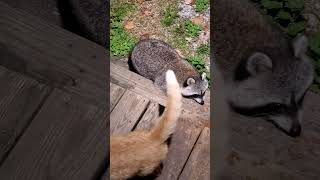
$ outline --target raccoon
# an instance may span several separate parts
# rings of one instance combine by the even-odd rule
[[[305,94],[313,80],[313,66],[311,62],[305,54],[307,50],[307,38],[304,36],[300,36],[291,41],[275,26],[270,22],[247,0],[216,0],[212,10],[213,24],[213,46],[216,58],[216,62],[219,66],[225,82],[228,103],[233,110],[244,115],[257,116],[261,116],[275,124],[275,125],[289,135],[293,137],[299,136],[301,132],[301,117],[303,100]]]
[[[143,39],[136,44],[131,53],[130,57],[130,61],[133,68],[141,75],[153,81],[155,85],[159,87],[164,92],[166,88],[165,77],[165,73],[168,69],[172,69],[176,74],[179,83],[182,88],[182,95],[185,97],[191,98],[203,106],[204,102],[203,97],[208,87],[208,82],[206,78],[206,74],[204,73],[201,75],[186,61],[182,58],[179,55],[171,46],[164,42],[159,40],[153,39]]]

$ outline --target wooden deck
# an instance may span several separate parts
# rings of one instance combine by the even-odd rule
[[[60,28],[23,11],[12,7],[0,1],[0,148],[0,179],[39,180],[47,179],[72,180],[89,180],[108,179],[107,171],[109,154],[108,139],[110,133],[122,133],[141,128],[148,128],[156,122],[156,118],[159,114],[159,105],[163,106],[166,101],[165,95],[161,92],[149,81],[112,62],[110,66],[111,81],[108,87],[108,79],[109,67],[106,50],[98,45]],[[209,107],[198,105],[194,102],[186,100],[183,115],[179,122],[177,130],[171,141],[170,152],[164,164],[161,175],[156,179],[209,179]],[[110,103],[110,111],[106,108]],[[110,132],[108,127],[110,116]],[[188,104],[193,106],[191,111]],[[208,103],[210,93],[206,99]]]
[[[105,49],[87,40],[46,22],[34,16],[0,2],[0,131],[0,179],[7,180],[11,179],[36,180],[52,179],[67,180],[91,180],[100,179],[107,168],[109,152],[108,147],[108,118],[109,112],[105,109],[109,103],[109,94],[106,93],[108,88],[107,81],[108,74],[107,54]]]
[[[123,134],[138,129],[147,129],[154,126],[157,122],[159,115],[164,108],[166,100],[165,94],[154,86],[152,82],[134,73],[129,71],[124,67],[111,63],[110,67],[111,72],[110,95],[110,134],[116,134],[118,133]],[[205,127],[205,118],[207,118],[209,112],[198,114],[204,108],[209,108],[197,104],[191,100],[183,99],[183,112],[182,116],[179,120],[177,130],[172,139],[169,149],[169,153],[167,158],[163,164],[163,168],[160,175],[157,179],[173,180],[176,179],[199,179],[203,180],[210,179],[210,148],[209,144],[210,138],[210,131],[208,127]],[[188,110],[189,106],[194,108]],[[209,97],[205,99],[209,102]],[[194,119],[194,115],[199,118]]]

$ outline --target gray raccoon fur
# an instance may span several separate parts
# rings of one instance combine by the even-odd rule
[[[200,75],[189,63],[182,59],[174,49],[169,45],[162,41],[154,39],[145,39],[138,42],[133,49],[131,53],[130,59],[133,67],[139,74],[153,81],[161,90],[165,91],[166,87],[165,78],[165,72],[170,69],[174,71],[176,75],[177,79],[180,84],[182,88],[182,95],[186,97],[191,97],[200,104],[204,103],[203,97],[208,87],[208,82],[205,77],[205,74]]]
[[[302,36],[291,42],[276,28],[247,0],[215,0],[212,12],[213,22],[213,46],[216,58],[216,62],[219,66],[225,81],[227,88],[227,98],[230,106],[236,111],[246,115],[261,116],[271,121],[282,130],[292,136],[296,136],[300,135],[301,129],[301,117],[303,97],[311,84],[313,79],[313,67],[310,61],[305,54],[307,49],[307,41],[306,37]]]

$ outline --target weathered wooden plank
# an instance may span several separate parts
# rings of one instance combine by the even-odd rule
[[[122,95],[124,94],[125,90],[125,89],[115,84],[111,83],[110,84],[110,112],[112,111],[115,106],[118,102]]]
[[[54,0],[30,0],[26,1],[14,0],[1,0],[4,2],[15,8],[22,9],[27,12],[37,17],[40,17],[48,22],[55,24],[62,27],[62,20],[60,14],[58,10],[58,1]]]
[[[107,50],[99,45],[58,27],[50,24],[36,17],[22,11],[14,9],[0,1],[0,64],[15,71],[23,73],[51,86],[65,90],[65,91],[74,93],[86,98],[96,104],[105,106],[109,105],[108,99],[109,95],[105,92],[108,87],[107,81],[108,72]]]
[[[177,125],[176,131],[173,135],[171,143],[169,148],[169,152],[167,157],[163,164],[164,167],[159,177],[155,178],[158,180],[174,180],[178,179],[179,176],[182,171],[185,164],[186,163],[189,156],[195,143],[198,138],[201,131],[201,128],[193,127],[192,126],[191,122],[185,119],[180,119]]]
[[[71,180],[91,180],[95,179],[99,170],[103,165],[105,160],[109,156],[107,140],[108,136],[107,117],[108,112],[104,109],[102,110],[94,106],[80,100],[78,96],[68,94],[58,90],[54,90],[45,103],[37,115],[3,164],[0,169],[0,175],[1,179],[8,179],[41,180],[48,179]]]
[[[182,173],[179,178],[181,180],[210,180],[210,129],[206,127],[202,131],[200,136],[194,148],[193,149],[191,154],[184,168]]]
[[[2,161],[3,161],[7,154],[14,145],[18,138],[22,133],[40,107],[42,103],[51,90],[48,87],[22,75],[11,71],[1,66],[0,67],[0,165]]]
[[[135,73],[131,72],[124,68],[111,62],[110,65],[110,74],[111,82],[112,82],[118,85],[127,89],[129,89],[134,92],[142,95],[155,102],[157,102],[162,105],[165,105],[166,99],[166,97],[164,93],[159,89],[154,86],[152,81],[141,76]]]
[[[137,130],[142,129],[149,129],[157,125],[158,121],[160,120],[159,115],[159,104],[157,103],[151,102],[148,106],[148,107],[146,111],[141,119],[138,124],[136,128]]]
[[[137,94],[129,90],[127,90],[111,113],[110,118],[110,133],[113,134],[118,134],[130,132],[133,128],[134,126],[142,115],[142,114],[145,110],[149,101],[149,100],[144,97]]]

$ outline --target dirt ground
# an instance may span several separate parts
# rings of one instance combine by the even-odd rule
[[[196,54],[196,49],[202,44],[208,44],[210,35],[210,16],[209,18],[210,11],[208,10],[201,12],[196,12],[195,7],[195,0],[160,0],[156,1],[132,0],[122,0],[125,2],[135,5],[136,9],[135,11],[131,12],[125,17],[124,22],[125,25],[129,25],[127,31],[133,36],[139,38],[137,39],[148,37],[162,40],[168,43],[175,48],[182,57]],[[177,39],[179,35],[172,32],[177,25],[187,19],[191,20],[194,23],[200,25],[203,29],[200,33],[198,37],[194,38],[186,38],[186,48],[182,48]],[[177,11],[178,15],[175,19],[173,24],[169,26],[164,26],[161,22],[164,16],[164,12],[167,7],[171,7]],[[204,59],[207,65],[207,69],[209,70],[210,64],[210,60],[208,55]]]

